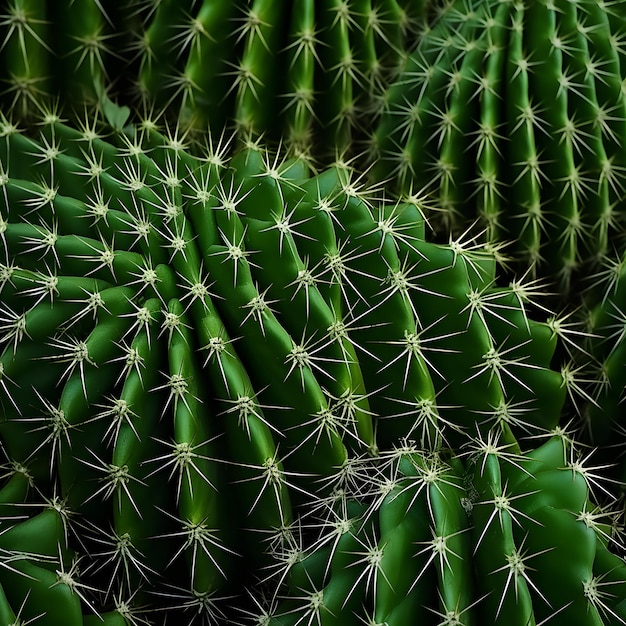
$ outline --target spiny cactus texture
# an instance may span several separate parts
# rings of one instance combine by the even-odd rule
[[[462,458],[426,454],[408,445],[381,458],[368,490],[340,502],[320,521],[314,520],[311,547],[302,549],[301,532],[276,567],[286,579],[288,591],[269,604],[266,623],[273,626],[305,623],[403,626],[410,623],[457,625],[494,624],[624,624],[624,563],[606,548],[611,540],[611,517],[591,505],[589,495],[594,476],[580,469],[566,436],[553,436],[539,447],[521,456],[484,440],[466,451]],[[284,562],[290,564],[286,576]]]
[[[571,403],[577,415],[581,440],[598,448],[597,458],[606,464],[605,475],[622,484],[626,478],[626,465],[623,452],[626,439],[626,422],[623,415],[626,384],[626,373],[624,351],[626,347],[626,256],[610,255],[599,270],[587,277],[587,288],[583,294],[581,307],[569,313],[572,335],[578,340],[570,342],[563,372],[565,377],[578,377]]]
[[[61,96],[61,103],[101,102],[105,93],[122,104],[137,106],[143,111],[168,111],[169,118],[178,117],[181,124],[206,133],[208,123],[214,131],[233,124],[244,134],[264,135],[285,143],[299,153],[332,156],[349,150],[356,132],[371,123],[374,98],[398,72],[402,57],[426,17],[426,0],[302,0],[283,2],[276,0],[223,1],[201,0],[126,1],[72,0],[49,2],[38,0],[9,0],[0,11],[0,38],[7,99],[26,121],[36,114],[48,96]]]
[[[508,242],[510,253],[534,272],[557,280],[560,292],[567,293],[579,271],[601,261],[609,250],[609,240],[622,230],[625,180],[626,104],[622,79],[625,75],[625,3],[590,0],[454,0],[444,3],[432,28],[424,33],[398,81],[388,90],[386,108],[372,144],[375,177],[394,177],[399,194],[426,188],[436,196],[436,213],[432,217],[434,227],[454,230],[478,219],[489,241]]]
[[[78,132],[49,115],[27,134],[4,117],[0,126],[1,197],[0,392],[5,479],[0,490],[0,581],[4,614],[46,625],[63,623],[158,624],[166,623],[247,624],[401,624],[414,610],[442,623],[624,623],[624,609],[616,598],[626,581],[616,546],[621,545],[613,491],[557,425],[570,381],[550,367],[559,333],[559,324],[534,322],[527,313],[536,307],[536,284],[519,280],[506,288],[496,287],[494,256],[470,241],[452,240],[446,246],[426,242],[419,204],[387,202],[347,167],[336,166],[312,176],[304,161],[282,158],[252,143],[229,160],[218,149],[193,157],[174,132],[162,134],[150,123],[105,135],[96,121]]]

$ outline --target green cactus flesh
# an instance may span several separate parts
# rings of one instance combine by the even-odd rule
[[[339,0],[282,2],[278,0],[248,0],[240,1],[184,0],[142,1],[64,0],[60,2],[9,0],[0,8],[0,60],[6,83],[6,99],[24,120],[32,121],[47,100],[58,98],[61,104],[99,103],[108,95],[122,105],[131,105],[145,112],[163,112],[190,130],[206,132],[208,124],[217,137],[225,125],[238,127],[244,137],[251,134],[287,144],[295,152],[313,157],[333,158],[350,150],[354,137],[368,128],[375,114],[377,96],[397,73],[404,53],[425,21],[429,4],[423,0]]]
[[[554,279],[565,294],[590,264],[600,262],[610,251],[611,238],[623,227],[624,157],[626,102],[623,92],[624,62],[623,2],[553,0],[456,0],[443,3],[431,28],[424,33],[397,81],[385,93],[386,107],[371,144],[374,177],[395,179],[397,194],[428,192],[435,196],[432,224],[443,232],[463,228],[477,220],[489,241],[508,244],[507,250],[519,263],[516,268],[530,268],[534,275]]]
[[[622,252],[621,258],[614,254],[607,258],[598,271],[588,276],[585,290],[582,295],[582,304],[577,310],[570,312],[570,327],[578,340],[569,342],[566,361],[562,371],[564,377],[577,378],[571,404],[576,414],[580,440],[597,449],[596,460],[603,465],[603,474],[623,487],[626,471],[623,452],[626,432],[626,423],[623,417],[624,390],[626,386],[624,321],[626,313],[626,258]]]
[[[534,283],[520,280],[505,288],[495,285],[496,263],[488,249],[462,238],[444,245],[427,242],[419,203],[387,203],[350,168],[338,165],[313,175],[305,161],[277,155],[252,142],[228,159],[220,148],[192,155],[176,132],[162,134],[151,124],[109,131],[96,120],[76,131],[49,114],[27,133],[4,117],[0,126],[0,243],[0,397],[4,469],[0,495],[0,607],[7,619],[46,624],[162,624],[174,619],[196,624],[405,624],[409,618],[448,624],[518,623],[623,624],[626,612],[611,588],[623,586],[613,487],[596,476],[585,455],[558,426],[569,380],[551,367],[559,334],[558,320],[535,322],[526,313],[537,306]]]

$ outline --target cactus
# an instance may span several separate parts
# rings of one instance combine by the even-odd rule
[[[541,306],[537,284],[519,279],[506,288],[496,286],[494,252],[463,238],[439,245],[427,241],[419,202],[388,203],[345,164],[312,175],[305,160],[276,155],[254,141],[228,159],[223,145],[195,156],[174,131],[162,133],[151,123],[114,130],[95,119],[78,131],[49,114],[27,133],[4,117],[0,125],[1,200],[0,363],[1,435],[6,455],[2,522],[15,537],[28,537],[41,524],[40,542],[9,543],[0,582],[12,614],[54,625],[56,617],[46,606],[55,601],[78,622],[151,623],[171,614],[194,623],[234,623],[273,608],[290,623],[299,621],[307,584],[325,584],[309,599],[360,612],[365,597],[384,584],[362,550],[375,548],[398,524],[385,527],[386,490],[435,464],[450,492],[431,522],[436,532],[452,534],[468,525],[460,510],[467,501],[463,449],[506,450],[515,465],[533,464],[519,442],[525,437],[543,437],[557,428],[569,381],[550,367],[559,336],[558,325],[534,321],[528,313]],[[299,548],[310,554],[316,573],[305,568],[293,584],[286,567]],[[447,587],[465,586],[443,571],[439,588],[446,610],[453,610]],[[399,452],[409,446],[412,471]],[[454,569],[466,577],[468,562]]]
[[[580,379],[571,403],[577,419],[580,440],[598,449],[597,458],[604,466],[604,475],[623,487],[626,476],[626,466],[622,449],[625,441],[626,425],[622,416],[622,409],[626,381],[624,367],[624,318],[626,310],[626,258],[622,252],[620,257],[614,253],[608,256],[598,271],[586,277],[586,288],[583,293],[581,306],[570,314],[580,341],[572,342],[568,348],[563,374],[574,373]]]
[[[623,445],[623,262],[609,263],[609,243],[621,224],[624,118],[621,3],[559,0],[342,1],[142,2],[8,0],[0,5],[0,61],[6,88],[3,102],[15,117],[0,116],[0,624],[132,626],[169,623],[286,626],[544,624],[593,626],[626,624],[622,462],[613,468],[613,445]],[[562,293],[572,288],[584,263],[598,265],[601,286],[585,295],[585,325],[572,324],[573,311],[554,316],[544,305],[542,276],[557,277]],[[348,163],[380,116],[371,147],[373,184]],[[497,276],[504,243],[525,266],[507,285]],[[567,399],[585,428],[575,433],[563,426]],[[427,220],[445,233],[440,243],[427,242]],[[394,176],[398,201],[378,181]],[[488,244],[468,226],[478,216]],[[312,162],[334,162],[317,172]]]
[[[112,27],[110,12],[106,12],[101,1],[81,0],[63,0],[53,4],[30,0],[11,0],[2,3],[0,11],[0,55],[2,70],[4,100],[22,119],[31,121],[41,114],[42,107],[61,94],[71,103],[95,102],[112,80],[111,71],[119,49],[119,41]]]
[[[445,232],[463,229],[476,220],[485,230],[487,241],[508,243],[507,251],[519,261],[515,268],[557,281],[560,294],[571,292],[586,268],[600,263],[610,251],[609,242],[623,228],[625,99],[623,94],[624,52],[623,3],[586,1],[457,0],[444,3],[433,26],[424,33],[397,81],[387,90],[385,110],[371,144],[374,178],[394,178],[398,195],[426,190],[434,195],[433,226]]]
[[[543,444],[522,454],[476,440],[461,456],[430,455],[410,445],[395,449],[380,459],[377,468],[359,467],[365,488],[351,499],[340,499],[314,526],[309,548],[300,550],[300,558],[281,564],[274,573],[286,577],[288,589],[273,603],[269,601],[257,623],[286,626],[300,623],[405,625],[409,622],[471,626],[477,624],[623,624],[626,617],[619,575],[623,575],[623,562],[608,550],[614,518],[591,507],[592,477],[577,461],[576,452],[564,432],[547,437]]]
[[[373,99],[396,74],[403,54],[426,18],[428,3],[424,0],[351,0],[281,2],[262,0],[240,2],[176,1],[119,3],[97,0],[64,0],[60,3],[10,0],[0,18],[3,75],[7,78],[7,100],[29,121],[38,115],[46,96],[59,98],[64,114],[84,102],[94,104],[110,96],[121,105],[132,105],[144,113],[156,111],[188,128],[205,133],[208,125],[219,134],[222,125],[237,126],[245,138],[250,134],[286,143],[295,153],[331,159],[348,152],[356,134],[371,125]]]

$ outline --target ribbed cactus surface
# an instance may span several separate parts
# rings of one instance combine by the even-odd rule
[[[543,466],[517,442],[526,436],[547,438],[557,428],[569,380],[551,367],[559,325],[534,322],[528,314],[538,295],[533,283],[518,281],[505,288],[496,286],[494,256],[469,239],[442,245],[426,242],[419,203],[388,203],[349,168],[338,166],[313,175],[303,160],[283,158],[252,142],[229,160],[218,148],[193,155],[176,133],[160,132],[150,123],[109,132],[95,120],[76,131],[49,114],[27,133],[4,117],[0,126],[1,241],[0,294],[0,431],[7,461],[0,495],[3,553],[0,583],[12,612],[42,624],[59,624],[57,610],[79,623],[171,623],[358,623],[359,618],[401,624],[402,605],[422,612],[426,584],[432,591],[425,614],[452,620],[475,614],[506,621],[520,606],[523,615],[574,615],[565,603],[588,607],[584,624],[615,623],[602,608],[618,606],[599,591],[584,591],[598,582],[592,568],[613,515],[592,528],[575,517],[610,497],[595,490],[595,476],[567,445],[558,466]],[[551,549],[568,551],[584,540],[562,592],[545,589],[552,565],[538,555],[561,534],[552,529],[557,519],[568,539]],[[578,486],[578,499],[549,504],[534,493],[543,473],[555,470]],[[404,545],[378,563],[385,545],[412,541],[419,560],[407,565],[412,575],[393,584],[410,554]],[[608,551],[606,573],[622,562]]]
[[[286,578],[288,590],[266,605],[266,624],[285,626],[301,623],[403,625],[410,623],[458,625],[497,624],[621,624],[626,617],[624,598],[624,563],[608,550],[614,518],[593,506],[590,500],[594,479],[581,466],[569,439],[562,433],[545,439],[538,447],[521,456],[493,442],[474,441],[461,457],[429,454],[407,445],[381,457],[362,490],[347,500],[339,499],[311,525],[316,530],[308,536],[310,547],[301,548],[302,532],[295,537],[275,569]],[[363,479],[369,470],[363,465],[357,471]]]
[[[600,262],[610,250],[610,241],[624,226],[624,203],[626,120],[624,35],[624,3],[589,0],[457,0],[443,3],[431,28],[423,34],[397,82],[386,92],[386,108],[372,142],[375,177],[395,179],[398,194],[425,189],[435,195],[432,225],[442,230],[463,228],[477,220],[490,242],[508,242],[508,250],[520,263],[517,268],[530,267],[535,274],[555,278],[563,294],[591,264]]]
[[[576,341],[570,341],[565,369],[577,378],[576,390],[572,398],[572,407],[576,414],[582,441],[598,449],[596,458],[605,465],[604,474],[620,485],[623,492],[626,476],[626,467],[623,450],[626,439],[626,422],[623,417],[624,393],[626,386],[624,322],[626,318],[626,257],[614,253],[607,258],[598,271],[589,275],[580,307],[570,313],[571,325]]]
[[[204,0],[123,1],[69,0],[46,2],[39,0],[12,0],[0,4],[0,35],[2,72],[7,90],[5,102],[11,103],[25,119],[32,119],[46,100],[57,97],[70,110],[84,102],[100,102],[106,92],[119,103],[138,107],[142,113],[159,112],[195,131],[207,132],[208,125],[218,137],[224,125],[235,126],[244,134],[265,135],[303,154],[330,157],[348,151],[356,134],[371,124],[375,96],[397,73],[403,55],[425,19],[428,3],[424,0],[328,0],[322,1],[239,0],[235,2]]]

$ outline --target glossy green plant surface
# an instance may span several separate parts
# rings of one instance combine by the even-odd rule
[[[469,542],[468,515],[493,498],[491,492],[538,473],[524,437],[548,437],[557,427],[569,380],[550,367],[558,338],[558,324],[533,321],[529,313],[538,295],[532,282],[496,287],[494,255],[471,240],[451,240],[447,246],[427,242],[419,203],[389,203],[345,165],[312,174],[305,161],[277,155],[252,142],[229,159],[220,148],[193,155],[175,132],[160,132],[150,123],[114,131],[97,120],[76,131],[50,114],[27,133],[3,118],[0,133],[1,188],[0,361],[1,434],[6,458],[2,523],[9,538],[0,582],[13,612],[54,625],[53,592],[76,622],[155,623],[178,618],[194,623],[259,623],[258,611],[274,611],[278,623],[316,623],[318,613],[301,615],[304,597],[337,622],[371,611],[384,621],[405,594],[414,608],[426,597],[421,579],[440,592],[430,596],[429,613],[483,611],[496,618],[510,615],[516,602],[537,604],[531,590],[520,595],[500,564],[484,565],[483,583],[502,599],[499,611],[480,589],[475,596],[469,563],[481,541]],[[402,542],[413,542],[426,560],[399,586],[385,587],[366,551],[397,541],[397,559],[407,558]],[[475,458],[479,451],[530,469],[503,482],[483,485],[485,468],[476,469]],[[429,557],[430,532],[451,538],[451,565]],[[578,580],[567,580],[564,590],[587,579],[598,537],[589,532]],[[315,565],[291,579],[293,540]],[[580,503],[562,505],[568,517],[596,501],[583,480]],[[386,496],[407,479],[418,493],[392,505]],[[505,556],[524,547],[523,537],[507,532]],[[399,514],[416,517],[401,537]],[[474,528],[497,528],[476,514]],[[539,532],[533,550],[548,540]],[[392,559],[384,571],[397,576]],[[525,482],[518,493],[533,491]]]
[[[396,82],[385,93],[385,110],[373,137],[371,148],[374,178],[394,180],[397,194],[425,192],[433,195],[432,225],[444,233],[466,228],[475,221],[489,242],[508,244],[506,250],[516,260],[515,271],[553,280],[562,295],[575,290],[577,280],[611,253],[612,242],[623,229],[626,102],[623,91],[624,65],[624,3],[569,0],[458,0],[443,3],[431,27],[423,34]]]
[[[197,135],[211,131],[218,139],[225,126],[237,129],[242,137],[252,136],[283,143],[298,155],[329,160],[353,151],[352,141],[358,136],[370,131],[380,93],[398,73],[402,59],[426,21],[429,4],[426,0],[299,0],[295,2],[279,0],[216,1],[212,0],[125,0],[64,0],[60,2],[9,0],[0,3],[0,67],[5,84],[5,103],[30,124],[44,106],[57,99],[63,112],[72,116],[84,103],[91,105],[110,99],[146,114],[160,115]]]

